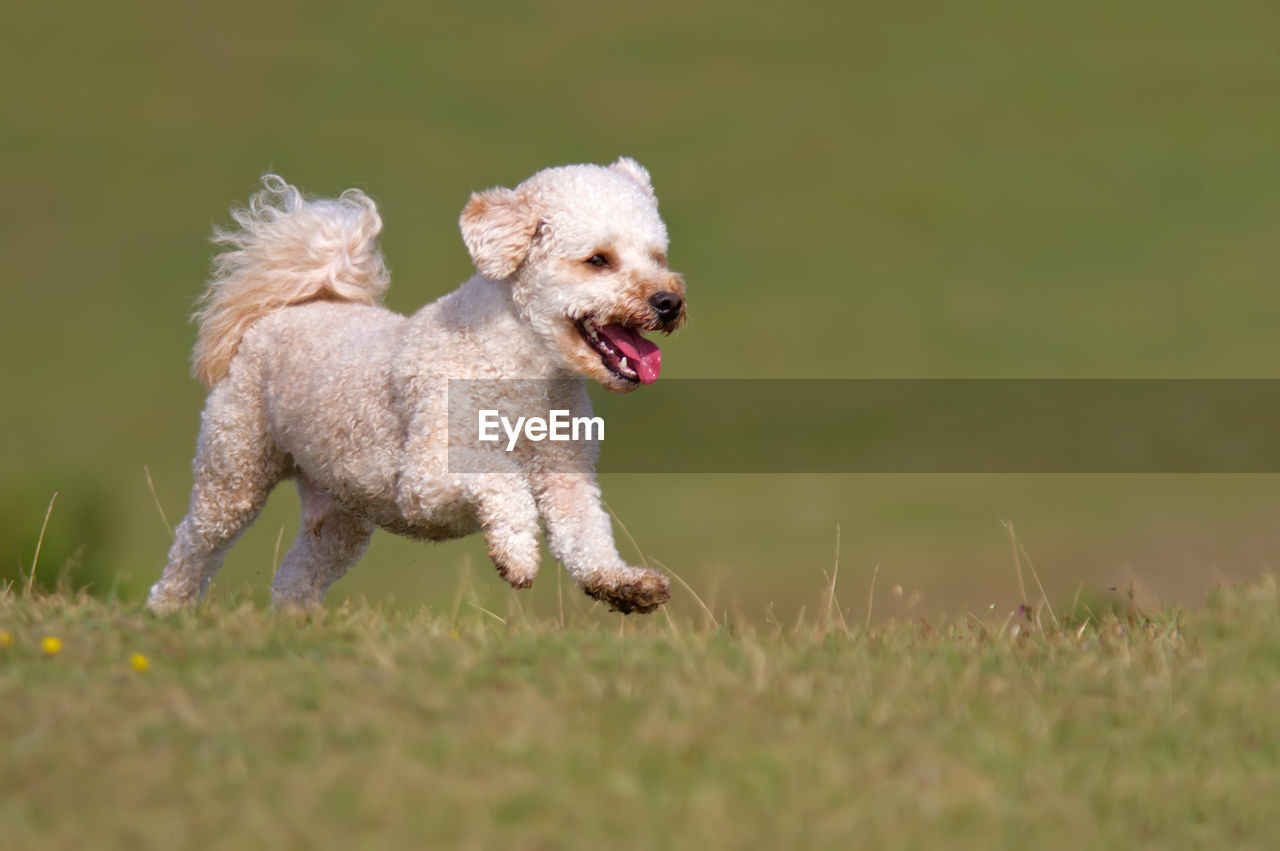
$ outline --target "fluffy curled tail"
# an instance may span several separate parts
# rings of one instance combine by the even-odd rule
[[[262,177],[264,188],[252,197],[247,208],[231,211],[238,228],[214,230],[213,242],[230,247],[214,259],[215,272],[193,315],[199,327],[193,360],[193,373],[210,387],[226,374],[244,334],[256,320],[272,310],[318,298],[374,305],[379,302],[390,280],[376,237],[383,226],[374,201],[358,189],[349,189],[336,199],[305,200],[299,191],[275,174]]]

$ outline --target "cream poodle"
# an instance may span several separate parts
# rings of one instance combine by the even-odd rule
[[[271,174],[246,209],[233,212],[237,227],[214,235],[226,247],[199,308],[194,371],[210,387],[197,446],[191,504],[147,605],[163,611],[199,600],[237,536],[255,519],[275,484],[292,478],[301,496],[301,527],[271,586],[277,605],[312,606],[362,556],[376,527],[437,542],[483,531],[498,572],[517,589],[531,585],[539,567],[539,522],[544,523],[550,550],[587,594],[623,612],[651,612],[669,599],[669,580],[659,572],[628,566],[618,554],[594,474],[595,441],[523,441],[517,452],[495,443],[482,468],[465,463],[476,435],[462,435],[450,413],[450,380],[484,379],[480,404],[590,413],[584,377],[625,393],[658,379],[662,353],[640,330],[671,332],[685,321],[684,281],[666,267],[668,237],[646,169],[627,157],[608,166],[576,165],[542,170],[513,189],[497,188],[473,195],[460,216],[462,236],[478,272],[455,291],[406,318],[379,304],[390,279],[376,240],[382,223],[373,201],[355,188],[334,199],[309,199]]]

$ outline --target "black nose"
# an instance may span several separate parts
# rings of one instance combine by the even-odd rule
[[[684,301],[679,294],[669,291],[661,291],[652,295],[649,299],[650,304],[657,314],[660,321],[665,323],[670,322],[678,317]]]

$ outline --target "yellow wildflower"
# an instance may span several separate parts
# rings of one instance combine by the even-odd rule
[[[139,653],[134,653],[130,658],[130,664],[133,669],[138,672],[146,672],[149,668],[149,660],[143,655]]]
[[[58,654],[62,647],[62,642],[58,638],[51,636],[45,636],[41,642],[41,647],[44,653],[49,656],[54,656]]]

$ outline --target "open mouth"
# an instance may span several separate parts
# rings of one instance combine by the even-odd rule
[[[609,370],[624,380],[649,385],[658,379],[661,368],[661,351],[656,344],[642,336],[636,329],[617,324],[599,324],[589,317],[575,322],[580,335],[589,346],[601,355],[602,361]]]

